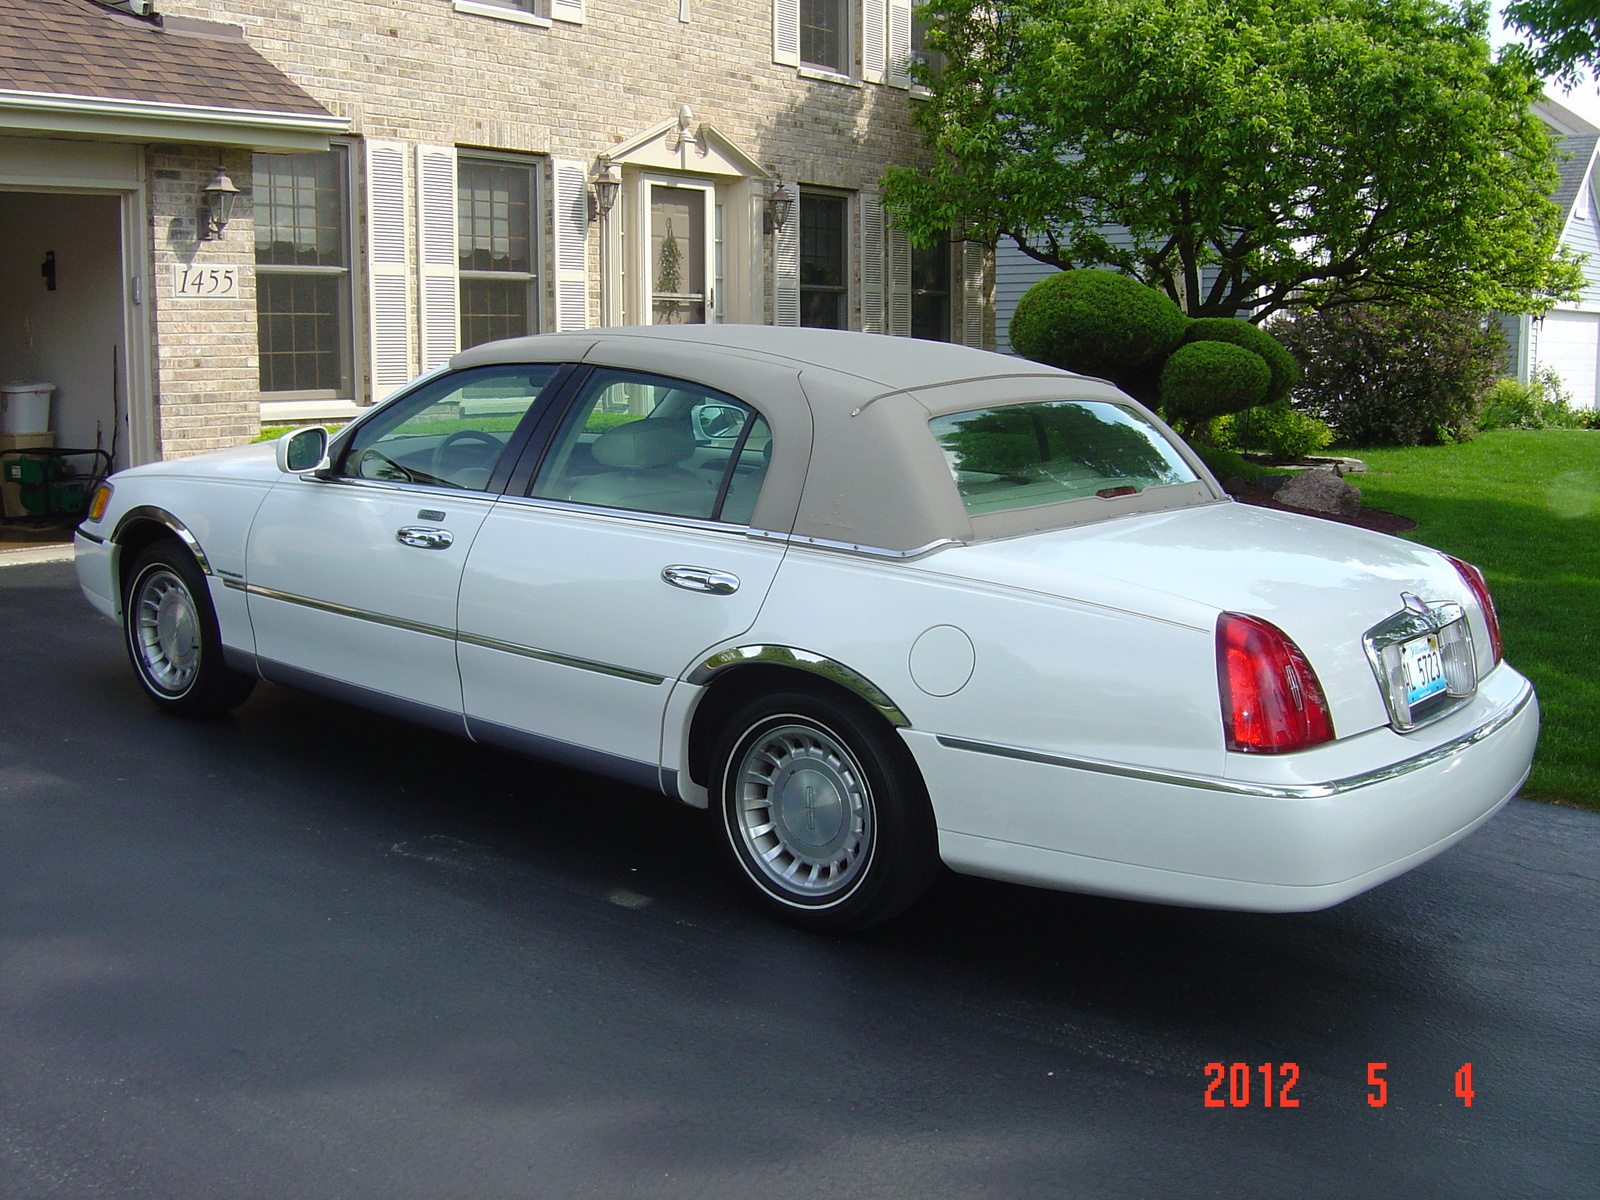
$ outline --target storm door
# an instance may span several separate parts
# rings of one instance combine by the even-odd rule
[[[652,324],[708,324],[717,321],[716,280],[716,194],[714,185],[701,182],[646,180],[645,217],[649,233],[642,246],[646,259],[642,269],[649,290],[646,322]]]

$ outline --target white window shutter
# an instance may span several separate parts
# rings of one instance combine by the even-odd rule
[[[552,19],[575,24],[583,24],[585,20],[585,0],[550,0],[550,8],[549,12]]]
[[[866,82],[881,83],[885,80],[886,60],[887,14],[885,0],[861,0],[862,24],[862,75]]]
[[[888,0],[888,61],[887,68],[888,82],[895,87],[910,88],[912,81],[907,71],[911,57],[912,0]]]
[[[911,336],[911,250],[908,238],[903,231],[891,225],[887,231],[889,272],[888,305],[888,332],[895,336]]]
[[[447,362],[460,348],[456,155],[454,147],[419,145],[416,149],[417,207],[421,370],[428,371]]]
[[[860,230],[862,297],[862,331],[882,334],[885,330],[885,246],[883,210],[878,195],[864,192],[860,198]]]
[[[773,0],[773,62],[784,65],[800,66],[800,14],[799,10],[800,0]]]
[[[780,326],[798,326],[800,322],[799,262],[800,258],[799,214],[797,202],[783,226],[774,232],[774,324]]]
[[[365,144],[365,164],[367,211],[367,256],[370,335],[369,356],[373,400],[380,400],[409,381],[414,372],[411,339],[407,237],[407,179],[405,146],[400,143],[368,140]]]
[[[987,249],[980,244],[970,241],[961,241],[962,295],[963,301],[962,344],[980,349],[984,348]]]
[[[589,289],[588,270],[588,177],[584,162],[569,160],[554,160],[552,164],[554,205],[555,263],[555,329],[559,331],[581,330],[589,327],[588,304]]]

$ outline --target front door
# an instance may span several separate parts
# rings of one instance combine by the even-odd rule
[[[716,190],[713,184],[691,181],[646,179],[646,217],[648,237],[641,239],[646,258],[642,277],[650,282],[645,324],[690,324],[713,323],[718,319],[716,288],[717,278]]]
[[[532,418],[531,411],[560,369],[547,363],[479,367],[434,378],[389,404],[358,428],[341,453],[331,478],[287,477],[268,494],[252,525],[247,551],[246,591],[263,676],[281,682],[329,692],[459,732],[462,724],[455,641],[457,600],[463,564]]]

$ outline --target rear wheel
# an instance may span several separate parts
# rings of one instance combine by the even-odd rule
[[[229,668],[223,660],[220,632],[204,576],[188,550],[174,541],[161,540],[139,553],[128,576],[123,598],[123,620],[125,641],[135,672],[146,693],[161,708],[184,715],[205,716],[226,712],[246,700],[255,685],[255,678]]]
[[[810,930],[839,932],[866,928],[905,910],[925,892],[938,869],[937,838],[927,796],[911,755],[879,717],[830,695],[795,690],[750,700],[731,717],[714,753],[713,791],[722,843],[762,904],[781,919]]]

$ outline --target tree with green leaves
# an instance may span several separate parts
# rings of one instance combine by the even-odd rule
[[[1600,63],[1600,6],[1593,0],[1512,0],[1503,11],[1507,24],[1531,36],[1536,44],[1530,48],[1535,68],[1545,74],[1554,76],[1567,85],[1574,84]]]
[[[917,67],[931,95],[917,116],[934,157],[931,167],[890,170],[883,193],[892,218],[920,246],[957,234],[990,245],[1007,236],[1026,253],[1057,268],[1111,268],[1167,293],[1190,317],[1245,317],[1258,322],[1280,309],[1355,302],[1534,312],[1576,292],[1578,271],[1558,250],[1562,216],[1546,196],[1558,182],[1550,140],[1528,106],[1541,92],[1526,55],[1490,56],[1483,3],[1468,0],[1458,9],[1430,0],[927,0],[918,7],[927,45],[946,65],[936,74]]]

